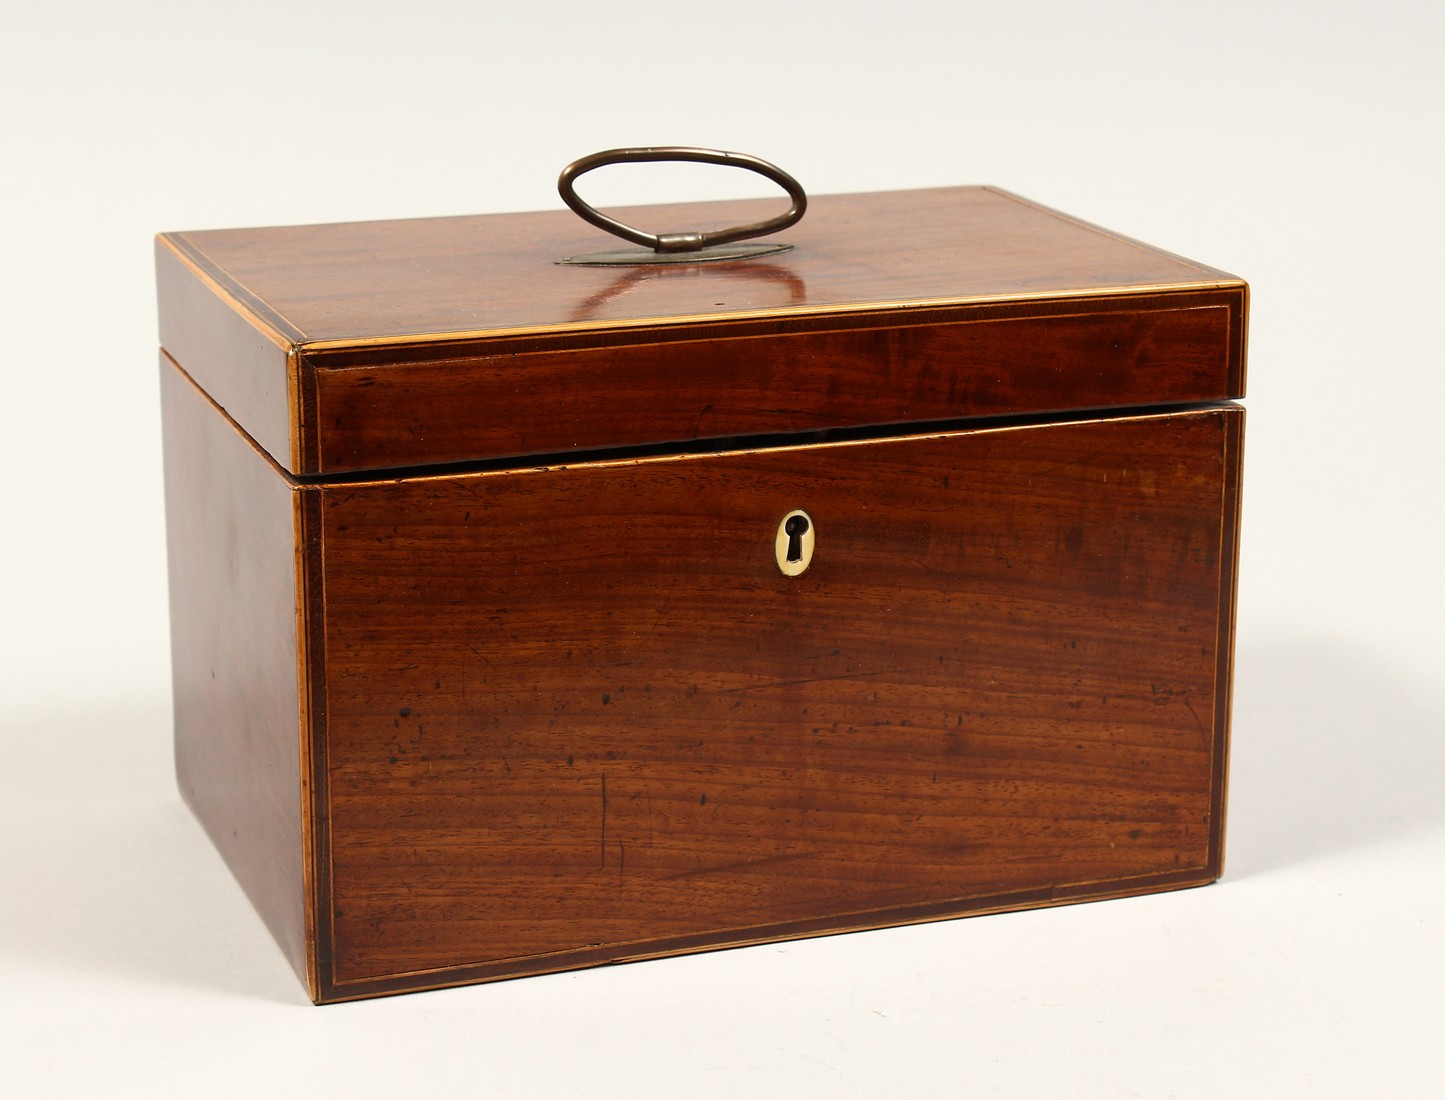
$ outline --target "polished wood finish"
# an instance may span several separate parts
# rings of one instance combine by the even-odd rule
[[[1198,885],[1221,871],[1242,425],[1247,290],[1241,281],[984,187],[817,199],[786,256],[736,265],[624,270],[556,267],[552,258],[600,245],[566,213],[162,235],[158,248],[178,774],[185,795],[319,1003],[761,941]],[[796,507],[813,517],[814,555],[806,573],[785,578],[773,556],[776,527]],[[672,227],[759,217],[759,203],[626,212],[629,220]]]
[[[318,856],[333,890],[320,947],[323,996],[346,997],[784,936],[1208,882],[1219,874],[1226,697],[1219,662],[1232,634],[1230,589],[1239,409],[1208,411],[819,446],[322,487],[327,689],[326,830]],[[800,505],[815,518],[819,541],[811,569],[788,579],[775,566],[771,539],[779,517]]]
[[[161,345],[177,362],[184,363],[214,401],[279,464],[292,472],[302,467],[297,459],[300,443],[295,414],[295,343],[301,336],[265,310],[263,304],[233,286],[226,287],[158,238],[155,250]]]
[[[927,312],[906,324],[884,311],[846,318],[850,327],[794,332],[775,321],[698,328],[697,339],[660,341],[648,330],[599,346],[476,355],[405,364],[344,352],[347,369],[323,369],[307,374],[318,470],[344,471],[427,464],[492,456],[523,456],[814,429],[938,421],[969,417],[1189,402],[1230,395],[1223,367],[1242,303],[1240,292],[1227,302],[1217,293],[1105,299],[1048,306],[991,305]]]
[[[567,212],[161,235],[157,243],[163,343],[284,468],[306,475],[860,424],[1235,398],[1243,393],[1244,284],[1233,276],[1160,252],[990,188],[951,188],[864,196],[819,196],[787,237],[795,251],[745,263],[642,268],[559,267],[554,259],[596,246],[592,230]],[[729,224],[763,215],[766,200],[627,210],[637,224]]]
[[[315,940],[304,887],[307,844],[302,822],[304,771],[300,730],[307,722],[298,673],[303,655],[298,640],[297,547],[298,491],[164,354],[161,373],[174,701],[175,757],[179,788],[304,982],[316,969],[307,956]]]

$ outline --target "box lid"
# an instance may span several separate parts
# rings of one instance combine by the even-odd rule
[[[629,267],[560,266],[557,258],[605,247],[608,239],[567,211],[163,234],[156,241],[162,349],[284,469],[301,476],[768,435],[997,416],[1204,402],[1243,396],[1246,288],[1242,280],[1073,219],[991,187],[964,187],[811,198],[807,218],[781,236],[794,250],[748,261]],[[746,200],[621,211],[628,223],[668,231],[757,221],[773,211],[775,200]]]

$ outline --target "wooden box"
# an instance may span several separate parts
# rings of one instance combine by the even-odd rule
[[[624,268],[558,266],[556,258],[606,244],[570,212],[172,234],[157,239],[179,787],[319,1003],[720,947],[1201,885],[1219,876],[1223,836],[1242,426],[1247,289],[1243,281],[985,187],[815,198],[787,254],[743,262]],[[738,202],[626,212],[633,223],[668,228],[758,220],[774,203]],[[812,521],[805,533],[784,529],[796,509]]]

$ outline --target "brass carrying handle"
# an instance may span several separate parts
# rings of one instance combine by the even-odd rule
[[[578,216],[593,225],[626,240],[661,253],[689,252],[778,232],[798,222],[806,212],[807,196],[800,184],[790,175],[771,163],[746,154],[712,149],[679,146],[613,149],[595,153],[568,164],[559,177],[558,189],[562,199]],[[743,168],[763,176],[783,188],[792,201],[789,209],[781,215],[761,222],[707,232],[694,231],[654,234],[627,225],[602,213],[581,199],[574,189],[575,181],[585,173],[610,164],[658,161],[695,162]]]

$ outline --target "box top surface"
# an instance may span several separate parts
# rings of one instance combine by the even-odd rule
[[[557,259],[618,243],[567,211],[163,234],[157,241],[162,343],[167,353],[290,473],[316,474],[740,435],[1099,406],[1095,395],[1046,388],[980,404],[967,398],[981,380],[955,377],[953,401],[913,400],[921,380],[880,374],[861,386],[838,375],[838,363],[864,355],[880,330],[959,321],[1054,316],[1064,302],[1098,313],[1153,295],[1173,309],[1205,294],[1237,302],[1226,325],[1234,361],[1206,385],[1155,388],[1150,376],[1123,378],[1110,405],[1238,397],[1242,382],[1244,284],[1235,277],[1091,226],[994,188],[967,187],[811,198],[807,217],[777,238],[794,250],[747,261],[630,267],[558,265]],[[721,361],[686,372],[695,355],[649,366],[644,353],[621,357],[616,349],[759,336],[799,336],[833,332],[832,342],[749,346],[765,363],[766,381]],[[710,228],[762,219],[777,210],[778,199],[638,208],[617,212],[627,222],[657,231]],[[443,424],[424,409],[460,402],[488,424]],[[564,425],[522,431],[565,395]],[[954,371],[941,345],[923,353],[922,374]],[[643,406],[632,429],[617,431],[621,401]],[[826,396],[846,382],[854,387],[848,410]],[[498,403],[497,385],[523,397]],[[537,368],[517,375],[519,355]],[[994,374],[1013,375],[1008,363],[994,363]]]
[[[812,198],[804,221],[777,237],[795,250],[750,261],[643,268],[559,266],[557,258],[621,245],[566,211],[177,233],[165,235],[278,336],[298,344],[368,343],[768,313],[847,310],[877,305],[1090,295],[1113,290],[1238,282],[1226,274],[1101,230],[992,188],[966,187]],[[643,207],[621,212],[624,220],[655,227],[721,226],[760,219],[779,205],[775,199]]]

